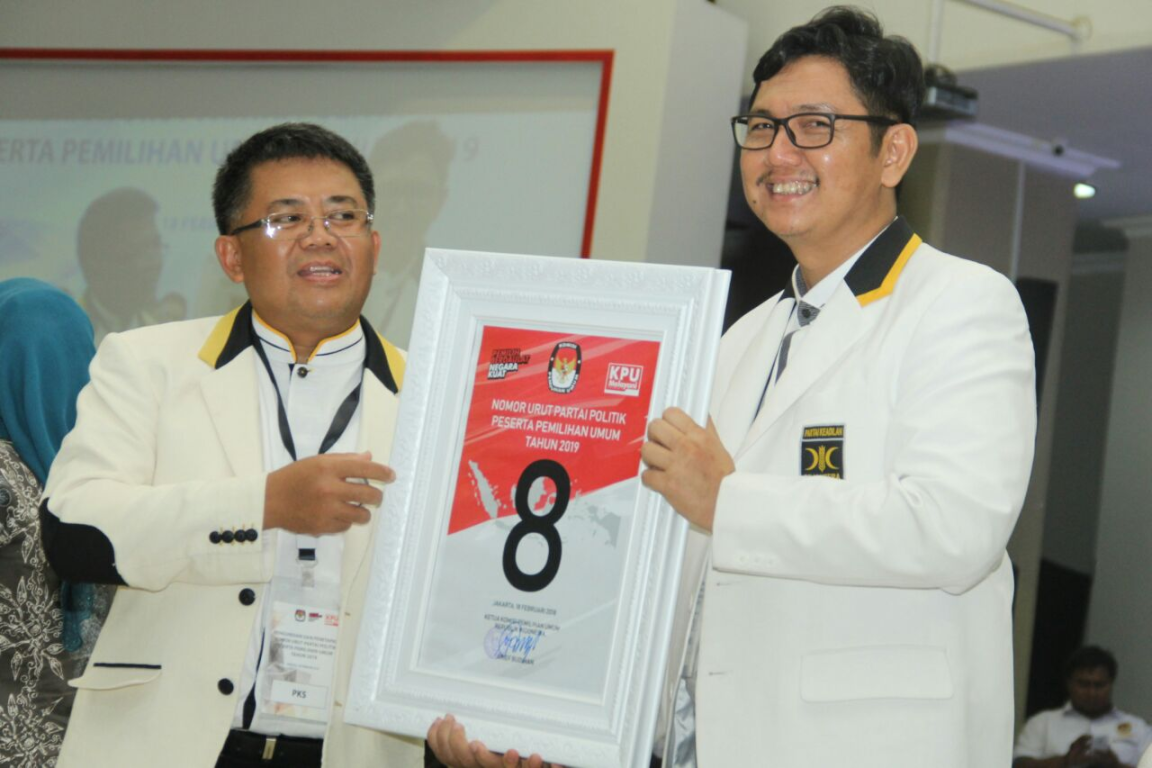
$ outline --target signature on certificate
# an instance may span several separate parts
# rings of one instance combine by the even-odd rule
[[[530,658],[544,634],[543,630],[526,628],[520,623],[496,624],[489,631],[485,639],[485,651],[490,658],[532,665],[535,661]]]

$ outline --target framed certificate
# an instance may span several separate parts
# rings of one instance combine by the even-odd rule
[[[452,712],[474,737],[498,752],[513,748],[572,766],[648,766],[686,526],[659,496],[640,485],[640,450],[649,420],[673,404],[701,422],[705,420],[729,274],[704,268],[431,250],[426,255],[391,462],[397,473],[381,512],[346,716],[348,722],[421,737],[436,717]]]

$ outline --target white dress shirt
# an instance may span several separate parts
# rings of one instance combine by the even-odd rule
[[[1152,739],[1152,728],[1140,717],[1115,709],[1100,717],[1091,719],[1072,708],[1070,703],[1061,708],[1043,711],[1028,719],[1018,738],[1013,754],[1014,759],[1024,757],[1042,759],[1066,754],[1074,741],[1087,734],[1105,740],[1109,748],[1124,766],[1135,766]]]
[[[880,233],[861,248],[816,284],[801,291],[803,284],[799,265],[794,270],[792,276],[793,293],[807,304],[821,310],[843,281],[847,274]],[[797,315],[794,311],[785,330],[785,334],[793,330],[797,331],[791,342],[794,346],[799,342],[808,330],[808,326],[801,326]]]
[[[268,644],[275,603],[339,611],[343,534],[307,537],[279,529],[265,532],[262,537],[265,557],[275,557],[274,577],[263,593],[244,666],[233,727],[242,728],[245,703],[255,683],[255,714],[249,729],[264,734],[323,738],[328,717],[320,721],[271,714],[265,711],[270,693]],[[291,343],[253,313],[253,323],[256,334],[261,340],[285,408],[298,460],[315,456],[342,402],[362,381],[366,348],[363,330],[358,322],[345,333],[320,341],[308,362],[297,365]],[[254,356],[258,380],[265,469],[272,472],[293,462],[280,434],[276,391],[259,356]],[[332,453],[354,452],[359,433],[361,409],[358,405],[342,435],[328,452]],[[315,561],[300,560],[300,549],[315,549]],[[331,695],[329,691],[326,712],[331,712]]]

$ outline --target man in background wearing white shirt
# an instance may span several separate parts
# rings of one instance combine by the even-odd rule
[[[1118,669],[1114,655],[1098,646],[1086,646],[1074,652],[1065,665],[1065,682],[1069,699],[1065,707],[1039,712],[1028,719],[1015,745],[1013,768],[1115,768],[1119,766],[1134,768],[1152,739],[1152,730],[1143,719],[1115,708],[1112,701],[1112,692]]]

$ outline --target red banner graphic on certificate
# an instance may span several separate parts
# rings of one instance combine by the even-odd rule
[[[489,681],[503,677],[516,686],[586,694],[592,702],[602,695],[612,646],[603,639],[613,636],[639,486],[640,450],[645,436],[660,344],[654,341],[486,326],[482,332],[456,482],[426,610],[420,658],[425,668],[454,676],[478,675]]]
[[[561,466],[568,479],[572,499],[637,475],[659,349],[659,342],[492,327],[483,331],[457,484],[448,529],[449,535],[499,517],[517,514],[514,490],[530,465],[542,458]],[[555,501],[557,470],[553,469],[530,501],[534,514]]]

